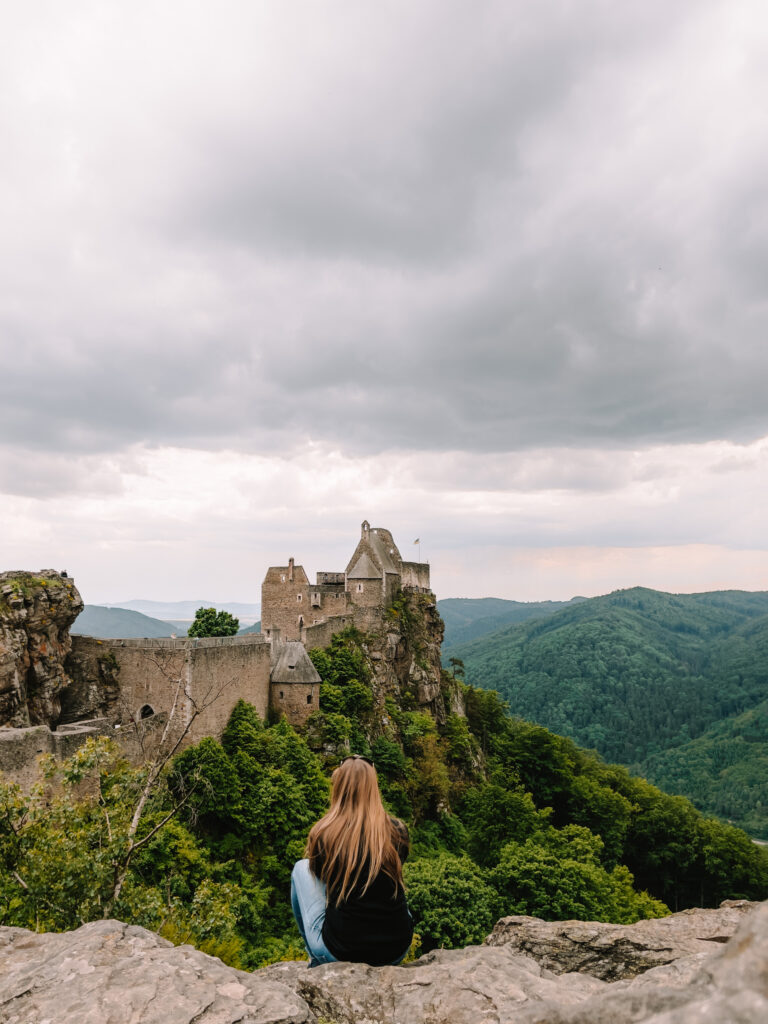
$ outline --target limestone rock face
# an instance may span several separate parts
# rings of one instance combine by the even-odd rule
[[[376,968],[358,964],[331,964],[310,970],[305,963],[277,964],[249,975],[224,966],[221,962],[187,947],[175,947],[146,930],[112,921],[90,923],[71,933],[41,935],[15,928],[0,928],[0,1024],[236,1024],[544,1024],[764,1024],[768,1019],[768,904],[736,903],[711,911],[693,911],[666,919],[670,961],[632,977],[637,965],[612,973],[625,979],[609,982],[585,973],[568,972],[572,951],[566,947],[567,963],[556,962],[553,952],[558,930],[574,923],[551,923],[552,940],[546,948],[541,933],[537,937],[539,954],[559,969],[555,972],[515,947],[522,933],[500,923],[493,935],[516,934],[516,940],[452,951],[438,950],[407,966]],[[611,943],[618,949],[646,946],[655,957],[663,947],[662,933],[647,934],[635,924],[601,940],[601,957]],[[688,951],[695,942],[704,944],[704,951]]]
[[[445,627],[439,615],[435,595],[406,591],[391,613],[387,613],[386,627],[379,633],[369,634],[365,647],[373,673],[374,695],[382,705],[386,696],[394,696],[401,704],[404,695],[409,695],[414,708],[427,711],[441,724],[445,722],[447,713],[464,714],[462,699],[458,687],[443,676],[441,665],[441,646]]]
[[[220,961],[186,946],[175,947],[150,931],[116,921],[101,921],[85,925],[74,932],[59,934],[38,934],[17,928],[0,928],[0,1024],[193,1024],[309,1024],[316,1020],[304,1001],[285,986],[225,966]]]
[[[64,663],[70,648],[69,628],[83,608],[83,602],[72,580],[52,570],[45,570],[35,574],[26,572],[5,572],[0,575],[0,726],[23,727],[33,725],[56,726],[61,712],[61,694],[68,681]]]
[[[288,984],[300,994],[318,1016],[342,1024],[574,1024],[764,1024],[768,1019],[768,905],[737,901],[715,910],[695,910],[667,919],[668,962],[659,961],[665,942],[664,933],[631,926],[604,926],[615,930],[613,938],[603,933],[601,958],[613,964],[613,976],[627,978],[611,983],[585,973],[571,973],[572,951],[566,946],[566,960],[560,964],[553,955],[559,929],[573,924],[534,922],[551,929],[551,941],[546,947],[542,933],[538,938],[540,954],[556,971],[519,952],[512,941],[452,951],[436,951],[405,967],[371,968],[363,965],[333,964],[310,970],[300,964],[278,964],[256,973]],[[620,957],[634,947],[640,951],[647,946],[649,962],[663,963],[638,975],[637,959],[631,959],[625,972],[619,968]],[[610,945],[617,947],[615,959],[607,954]],[[504,931],[501,921],[494,933],[498,939]],[[581,924],[586,929],[602,929],[600,925]]]
[[[534,917],[512,916],[501,919],[485,943],[491,946],[509,946],[515,951],[531,957],[544,967],[558,974],[574,971],[588,974],[606,981],[613,981],[632,978],[652,968],[671,963],[692,954],[710,954],[718,943],[727,942],[745,916],[759,904],[739,900],[724,902],[720,908],[706,911],[687,910],[664,918],[640,921],[630,926],[579,921],[547,922]]]
[[[520,1010],[531,1001],[540,1007],[546,1003],[561,1006],[577,1005],[604,987],[604,983],[586,976],[571,975],[560,978],[542,968],[533,961],[503,948],[469,947],[462,950],[436,950],[408,966],[375,968],[360,964],[331,964],[308,970],[305,964],[278,964],[256,973],[287,984],[302,996],[319,1018],[342,1024],[494,1024],[519,1021]]]

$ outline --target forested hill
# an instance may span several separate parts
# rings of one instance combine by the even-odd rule
[[[500,628],[535,618],[545,618],[559,610],[584,599],[576,596],[570,601],[521,602],[497,598],[470,599],[466,598],[451,598],[438,601],[438,610],[445,624],[445,633],[442,647],[444,655],[450,652],[453,647]]]
[[[86,605],[71,628],[71,633],[104,638],[156,638],[169,637],[179,631],[175,624],[154,618],[133,610],[93,605]],[[185,635],[185,631],[180,631],[179,635]]]
[[[763,705],[768,699],[768,592],[725,591],[691,595],[673,595],[636,587],[580,602],[543,619],[508,627],[452,649],[451,656],[463,659],[469,683],[498,691],[509,702],[511,713],[542,724],[598,751],[608,759],[638,768],[669,790],[686,794],[705,810],[732,819],[760,835],[768,835],[768,779],[764,754],[768,733]]]

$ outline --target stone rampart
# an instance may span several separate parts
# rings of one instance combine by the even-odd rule
[[[86,637],[73,637],[73,653],[79,654],[84,650],[107,650],[116,661],[119,696],[116,717],[123,721],[140,719],[158,713],[170,714],[176,699],[181,710],[180,720],[185,726],[192,718],[195,708],[202,709],[195,719],[185,742],[193,743],[206,736],[220,736],[236,701],[243,699],[254,705],[261,716],[266,719],[269,704],[270,644],[260,633],[238,637],[163,639],[96,640]]]
[[[39,758],[48,753],[60,759],[68,758],[92,736],[112,735],[113,728],[106,719],[95,719],[76,724],[63,726],[53,732],[45,725],[26,728],[0,728],[0,772],[21,786],[23,790],[28,791],[39,778]]]
[[[355,619],[351,613],[349,615],[329,617],[323,621],[304,628],[300,639],[308,651],[317,648],[324,648],[329,645],[333,636],[355,623]]]
[[[414,562],[403,562],[401,569],[401,584],[403,588],[409,588],[416,589],[423,592],[430,592],[431,588],[430,579],[430,567],[429,563]]]

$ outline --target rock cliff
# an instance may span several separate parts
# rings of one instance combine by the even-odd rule
[[[461,695],[457,685],[441,668],[441,648],[445,626],[438,614],[435,595],[407,590],[400,594],[392,607],[385,612],[384,626],[381,630],[368,634],[364,647],[373,673],[373,690],[380,703],[388,696],[394,696],[398,703],[429,712],[441,725],[449,712],[464,714]]]
[[[688,911],[663,920],[622,926],[512,918],[500,921],[485,946],[435,951],[406,966],[379,968],[353,964],[331,964],[310,971],[304,963],[277,964],[251,974],[225,967],[221,962],[185,946],[174,947],[149,931],[114,921],[95,922],[70,933],[40,935],[20,929],[0,927],[0,1024],[291,1024],[695,1024],[763,1024],[768,1018],[768,905],[736,901],[715,910]]]
[[[69,680],[64,666],[71,644],[69,628],[83,608],[83,602],[72,580],[52,570],[45,570],[35,574],[27,572],[5,572],[0,574],[0,726],[23,727],[33,725],[57,726],[61,713],[61,695]]]

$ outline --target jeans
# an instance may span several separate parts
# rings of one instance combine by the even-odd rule
[[[291,874],[291,904],[296,921],[310,959],[309,967],[314,967],[324,963],[337,962],[323,942],[322,931],[326,910],[326,885],[310,872],[308,858],[297,861]]]

